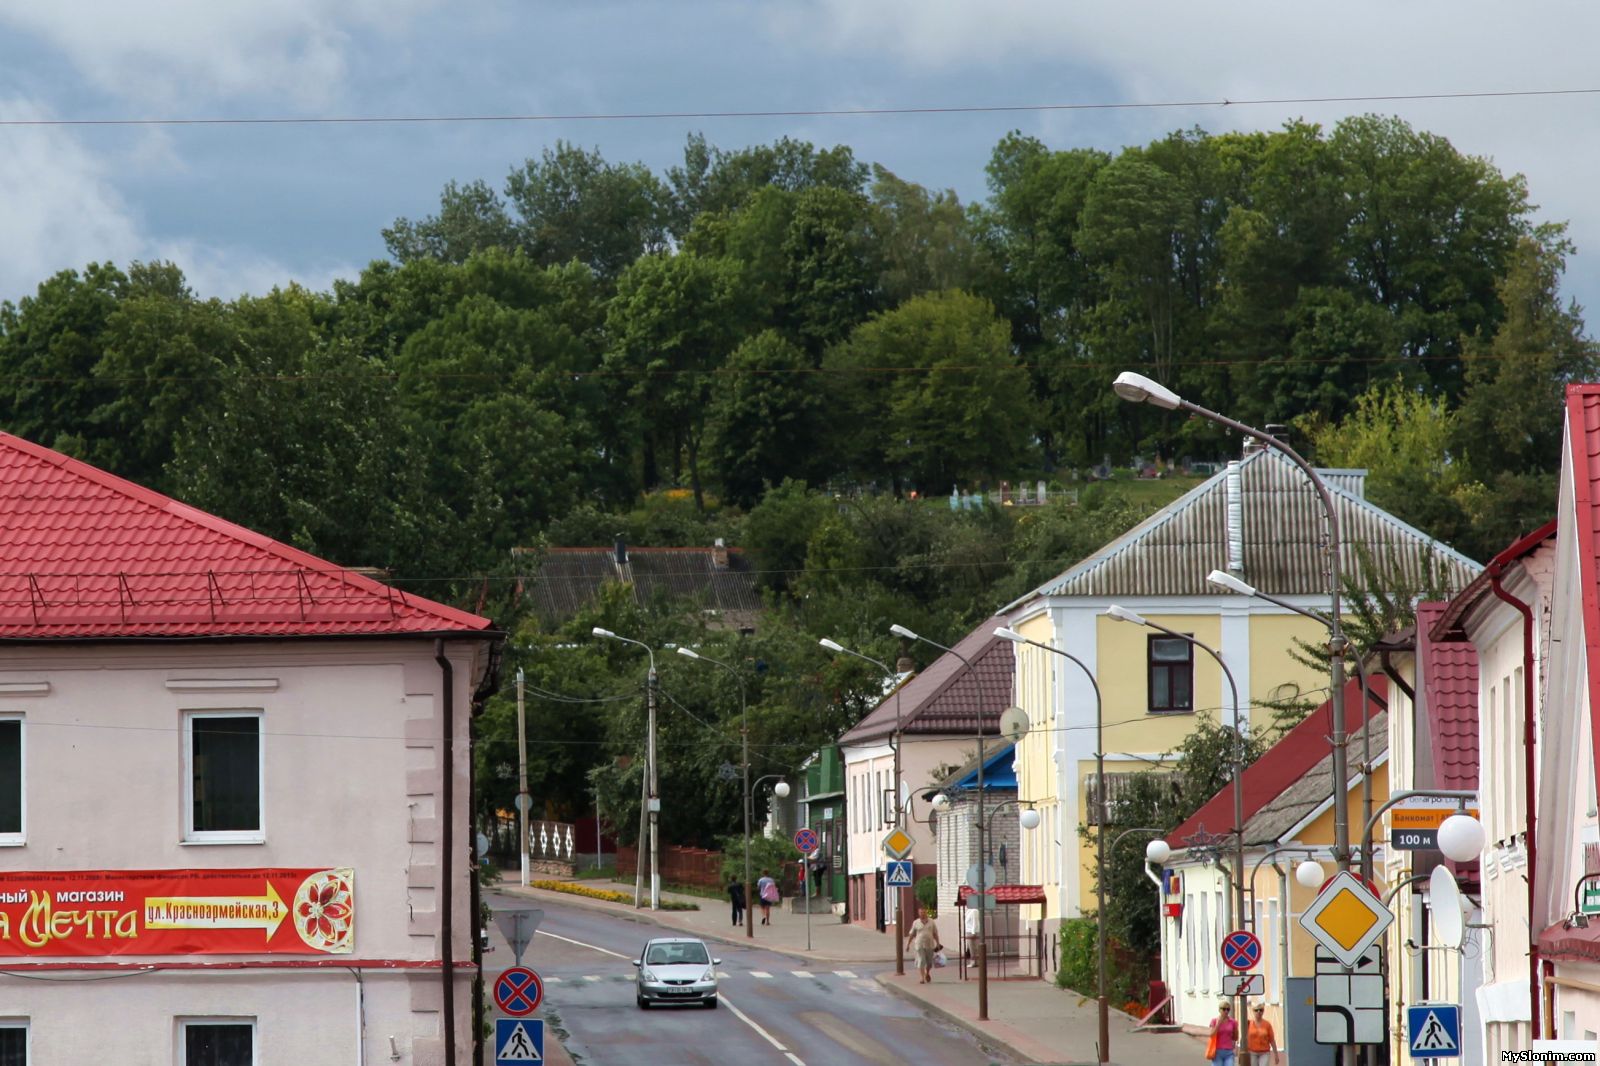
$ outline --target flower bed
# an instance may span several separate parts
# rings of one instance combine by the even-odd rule
[[[530,886],[538,889],[580,896],[620,904],[632,905],[635,899],[631,893],[593,887],[583,884],[564,881],[532,880]],[[659,903],[662,910],[699,910],[698,904],[663,900]]]

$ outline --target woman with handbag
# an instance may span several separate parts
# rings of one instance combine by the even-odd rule
[[[1219,1006],[1219,1016],[1212,1019],[1205,1057],[1216,1066],[1233,1066],[1235,1059],[1235,1050],[1238,1034],[1237,1022],[1231,1016],[1231,1004],[1223,1001]]]
[[[762,876],[758,881],[757,890],[762,912],[762,925],[770,925],[771,915],[771,906],[780,901],[780,894],[776,881],[772,878],[770,870],[763,870]]]
[[[908,932],[907,947],[913,949],[920,978],[919,983],[931,983],[931,972],[934,967],[936,953],[943,951],[937,927],[932,916],[932,908],[924,906],[920,917],[914,920]]]

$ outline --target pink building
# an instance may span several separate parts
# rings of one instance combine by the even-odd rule
[[[107,1062],[193,1066],[302,1066],[343,1063],[464,1064],[471,1061],[474,946],[468,723],[475,695],[488,679],[496,634],[487,620],[403,593],[29,442],[0,432],[0,1062],[50,1064]]]

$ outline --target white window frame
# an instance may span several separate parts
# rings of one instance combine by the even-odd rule
[[[257,1018],[253,1016],[181,1016],[176,1019],[177,1023],[176,1046],[174,1055],[177,1066],[187,1066],[186,1029],[192,1025],[248,1025],[251,1030],[251,1066],[260,1066],[260,1051]]]
[[[0,721],[17,721],[19,730],[19,795],[20,829],[17,833],[0,832],[0,847],[19,847],[25,845],[28,825],[27,780],[27,728],[24,714],[20,712],[0,712]],[[10,1024],[0,1019],[0,1026]]]
[[[30,1065],[35,1061],[32,1053],[31,1036],[31,1019],[23,1016],[11,1016],[9,1017],[0,1017],[0,1030],[9,1029],[20,1029],[24,1031],[25,1037],[25,1062]]]
[[[263,844],[266,840],[266,793],[264,709],[256,708],[188,710],[183,712],[182,740],[182,845],[236,844]],[[209,718],[240,718],[253,717],[258,720],[258,829],[251,830],[199,831],[194,828],[193,791],[193,722]]]

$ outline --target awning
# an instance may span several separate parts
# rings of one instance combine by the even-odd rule
[[[993,896],[997,904],[1046,904],[1046,898],[1042,885],[997,885],[985,892]],[[975,890],[970,885],[962,885],[958,891],[957,906],[964,906],[967,898],[974,894]]]
[[[1575,960],[1600,962],[1600,916],[1591,916],[1589,926],[1567,928],[1564,922],[1554,923],[1541,933],[1538,941],[1541,954],[1544,958],[1555,960]]]

